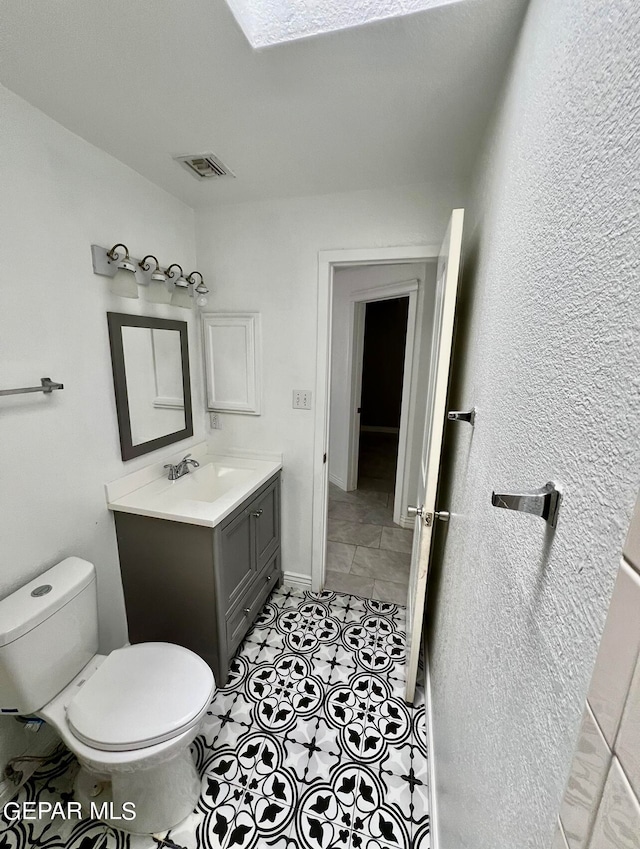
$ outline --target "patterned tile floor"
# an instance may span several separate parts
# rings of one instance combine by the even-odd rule
[[[340,846],[349,849],[426,849],[430,846],[427,783],[426,725],[423,691],[419,689],[414,708],[403,702],[405,610],[396,605],[333,592],[305,593],[284,587],[275,590],[233,661],[228,685],[217,692],[193,749],[203,786],[195,812],[166,834],[148,838],[128,835],[94,820],[0,823],[0,849],[153,849],[157,846],[190,849],[267,849],[332,849]],[[18,800],[69,801],[76,761],[64,753],[31,779],[20,792]]]

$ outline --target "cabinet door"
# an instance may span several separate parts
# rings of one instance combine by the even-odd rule
[[[250,509],[255,524],[256,554],[257,562],[256,567],[258,574],[265,567],[280,544],[280,518],[279,507],[280,503],[279,490],[280,479],[278,478],[252,502]]]
[[[250,585],[255,575],[254,552],[255,547],[254,526],[255,519],[251,515],[250,508],[246,508],[219,531],[218,546],[219,557],[217,558],[221,616],[230,609]]]

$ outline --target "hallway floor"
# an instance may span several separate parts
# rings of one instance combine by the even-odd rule
[[[216,693],[201,734],[192,744],[202,781],[201,795],[194,813],[170,832],[150,838],[128,835],[94,819],[0,823],[0,844],[15,849],[152,849],[163,846],[173,849],[263,849],[298,849],[342,847],[348,849],[429,849],[426,724],[423,689],[418,689],[414,708],[403,702],[405,610],[399,606],[332,592],[306,593],[286,588],[275,590],[233,661],[228,685]],[[67,752],[31,779],[20,792],[17,801],[69,801],[77,762]]]
[[[406,605],[408,587],[413,531],[402,528],[393,522],[393,504],[398,445],[398,435],[362,432],[360,443],[358,489],[346,492],[333,484],[329,484],[329,498],[325,589],[351,593],[370,598]]]

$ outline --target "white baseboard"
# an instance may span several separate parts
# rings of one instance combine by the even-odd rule
[[[429,806],[430,828],[430,849],[439,849],[436,793],[435,766],[435,757],[431,689],[430,665],[427,651],[425,651],[425,716],[427,735],[428,765],[429,775]]]
[[[329,480],[330,482],[344,491],[347,491],[347,486],[345,482],[340,478],[333,474],[329,473]]]
[[[401,516],[399,523],[402,528],[413,530],[415,525],[415,520],[413,517]]]
[[[310,575],[295,572],[283,571],[283,581],[285,585],[304,590],[311,590],[312,584],[312,580]]]
[[[399,427],[372,426],[371,426],[361,426],[361,432],[375,433],[398,434],[400,430]]]

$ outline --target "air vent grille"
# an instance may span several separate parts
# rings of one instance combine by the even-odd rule
[[[181,164],[199,179],[206,179],[228,177],[235,177],[232,171],[228,168],[212,153],[198,154],[174,157],[175,160]]]

